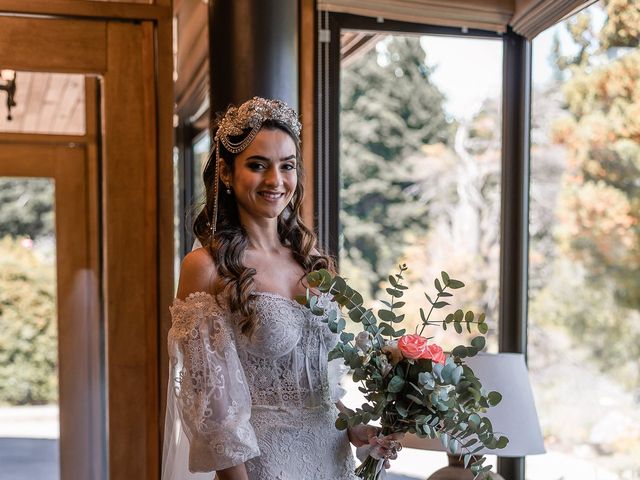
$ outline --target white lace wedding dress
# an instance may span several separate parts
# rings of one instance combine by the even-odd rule
[[[163,480],[211,479],[214,471],[245,462],[250,480],[353,480],[355,466],[346,432],[337,430],[334,425],[338,412],[334,404],[344,393],[339,384],[340,362],[327,362],[327,352],[337,343],[337,337],[320,318],[293,300],[269,292],[255,292],[258,315],[256,334],[250,339],[238,331],[236,316],[207,293],[192,294],[184,301],[176,299],[171,309],[173,324],[168,336],[170,371],[163,457]],[[332,302],[327,308],[338,308]]]

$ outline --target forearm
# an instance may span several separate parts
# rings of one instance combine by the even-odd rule
[[[217,480],[248,480],[248,477],[244,463],[225,469],[217,471]]]

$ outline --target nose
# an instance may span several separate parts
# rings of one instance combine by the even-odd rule
[[[265,184],[270,187],[279,187],[282,183],[282,175],[277,165],[272,164],[265,174]]]

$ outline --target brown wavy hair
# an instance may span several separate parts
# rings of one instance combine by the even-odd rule
[[[227,299],[232,312],[240,312],[240,325],[242,333],[250,335],[255,331],[256,323],[255,299],[250,295],[255,291],[253,278],[256,273],[256,269],[246,267],[241,260],[248,243],[246,231],[241,225],[235,196],[223,193],[226,188],[219,178],[219,187],[218,210],[215,236],[211,239],[211,226],[214,205],[215,157],[215,144],[211,150],[203,172],[203,180],[205,187],[205,202],[195,219],[193,226],[193,232],[212,257],[217,271],[217,279],[211,289],[216,295],[220,294]],[[300,280],[313,270],[323,268],[336,272],[334,259],[317,248],[317,238],[313,231],[304,224],[300,214],[304,196],[304,172],[299,138],[286,124],[272,120],[267,120],[262,124],[262,128],[282,130],[294,140],[296,151],[296,160],[297,184],[292,199],[277,219],[277,230],[281,243],[291,249],[294,258],[305,272]],[[236,155],[228,151],[220,143],[220,155],[231,172],[234,172]],[[251,131],[247,128],[241,136],[232,138],[234,143],[241,141]],[[311,253],[315,248],[319,254]]]

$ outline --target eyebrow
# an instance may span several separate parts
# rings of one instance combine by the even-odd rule
[[[252,155],[246,159],[246,161],[255,160],[261,160],[271,162],[271,159],[260,155]],[[291,160],[296,160],[296,155],[293,154],[287,157],[279,159],[280,162]]]

